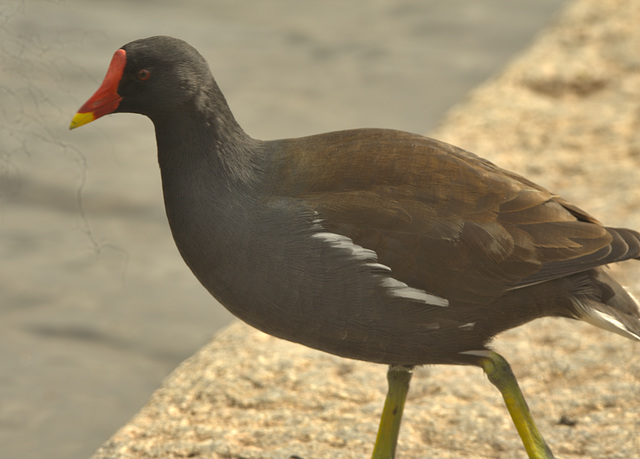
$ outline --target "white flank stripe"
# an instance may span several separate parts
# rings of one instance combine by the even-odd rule
[[[449,306],[449,303],[447,299],[434,295],[428,293],[423,290],[417,289],[410,287],[405,283],[390,277],[384,277],[381,282],[382,286],[391,290],[392,295],[429,304],[436,306],[445,307]]]
[[[391,295],[397,297],[441,307],[448,307],[449,303],[447,299],[428,293],[423,290],[410,287],[405,283],[384,274],[392,272],[390,267],[377,262],[377,254],[372,250],[364,248],[356,244],[349,238],[343,235],[324,231],[319,231],[311,235],[313,238],[320,239],[336,249],[347,250],[356,260],[365,262],[371,269],[372,273],[380,277],[380,285],[384,288],[388,289]],[[321,229],[319,218],[313,221],[315,228]]]
[[[380,263],[368,263],[367,266],[371,267],[374,271],[378,271],[382,272],[391,273],[391,269],[387,266]]]
[[[351,239],[345,236],[334,233],[326,232],[313,233],[312,237],[321,239],[329,244],[333,247],[340,249],[348,250],[352,256],[359,260],[367,260],[375,261],[377,258],[376,254],[373,250],[366,249],[353,243]]]

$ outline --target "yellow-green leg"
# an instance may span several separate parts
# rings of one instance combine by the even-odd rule
[[[388,390],[373,452],[372,459],[394,459],[395,453],[403,411],[407,395],[412,374],[411,368],[403,367],[390,366],[387,374],[388,386]]]
[[[555,457],[536,426],[517,381],[507,361],[500,355],[492,351],[466,352],[480,356],[479,362],[489,379],[498,389],[501,393],[529,457],[539,459],[551,459]]]

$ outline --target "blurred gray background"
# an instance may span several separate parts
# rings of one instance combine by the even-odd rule
[[[147,1],[13,0],[0,2],[0,331],[0,458],[86,458],[143,405],[165,376],[233,318],[196,282],[179,257],[164,217],[152,124],[145,118],[127,114],[108,117],[70,133],[67,129],[72,115],[99,86],[114,50],[131,40],[160,33],[186,39],[206,57],[237,118],[249,134],[264,139],[291,137],[354,127],[387,127],[427,134],[445,111],[524,48],[565,2],[558,0],[507,1],[503,0],[375,0],[284,0],[255,2],[232,0]]]

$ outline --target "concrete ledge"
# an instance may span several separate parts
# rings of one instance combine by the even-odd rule
[[[497,77],[475,91],[449,115],[433,136],[466,148],[550,188],[612,226],[640,227],[640,15],[640,0],[576,0],[527,52]],[[269,337],[238,322],[217,335],[209,344],[178,367],[140,412],[98,450],[92,458],[169,457],[278,458],[363,458],[371,453],[386,388],[385,367],[345,360]],[[503,334],[495,341],[495,347],[511,362],[539,426],[556,454],[565,458],[590,457],[636,457],[640,448],[640,344],[574,321],[545,319]],[[485,379],[478,368],[440,367],[419,368],[414,378],[405,414],[398,454],[402,458],[525,457],[525,453],[498,392]],[[638,267],[629,264],[613,270],[638,295]]]

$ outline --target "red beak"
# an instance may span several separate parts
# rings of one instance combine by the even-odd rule
[[[117,92],[118,87],[123,74],[126,63],[126,51],[120,48],[114,55],[108,68],[107,73],[100,87],[95,93],[78,111],[72,120],[69,129],[73,129],[93,121],[116,110],[122,98]]]

